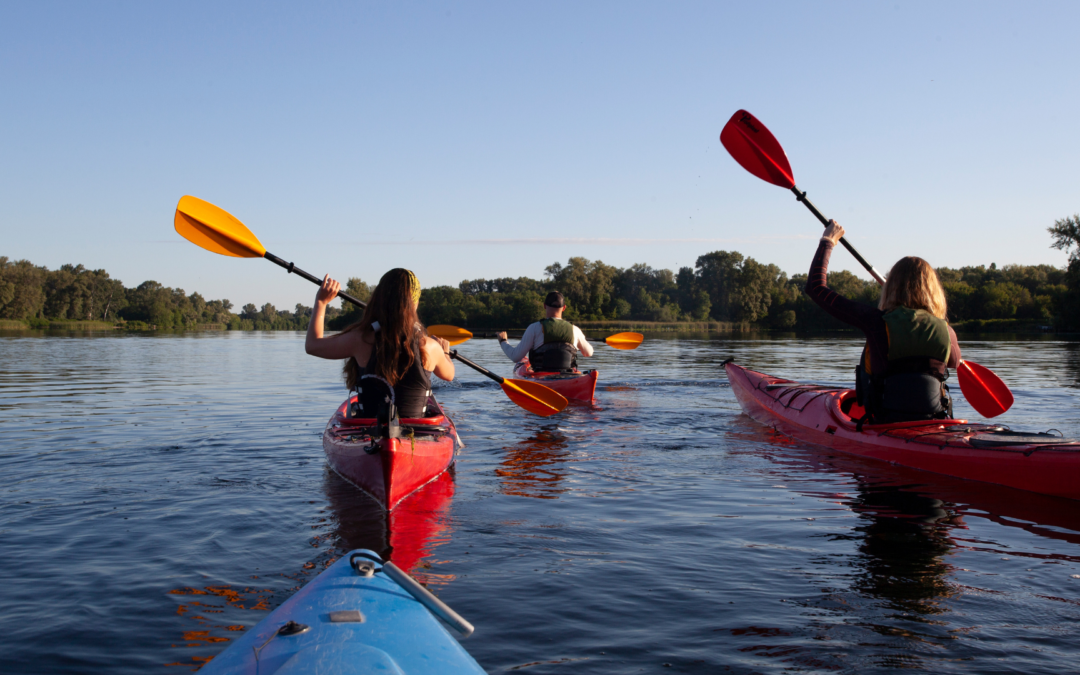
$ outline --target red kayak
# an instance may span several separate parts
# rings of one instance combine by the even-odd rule
[[[452,421],[447,417],[433,397],[429,398],[428,409],[440,411],[436,417],[400,420],[400,426],[386,425],[380,427],[375,419],[347,417],[347,410],[356,400],[355,395],[339,407],[326,426],[323,436],[323,445],[329,466],[343,478],[372,496],[388,511],[393,509],[404,499],[445,472],[453,462],[459,441]]]
[[[1018,433],[1002,425],[974,424],[958,419],[919,421],[864,426],[858,432],[856,421],[865,413],[857,403],[855,390],[800,383],[749,370],[729,361],[724,365],[733,392],[747,415],[789,437],[847,453],[888,461],[900,465],[956,477],[998,484],[1044,494],[1080,500],[1080,441],[1045,433]]]
[[[582,372],[576,370],[572,373],[533,371],[527,358],[515,366],[514,375],[519,378],[534,380],[555,391],[567,399],[589,402],[593,401],[598,374],[597,370],[589,370]]]

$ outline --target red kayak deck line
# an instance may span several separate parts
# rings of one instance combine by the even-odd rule
[[[753,371],[730,362],[724,367],[734,394],[747,415],[789,437],[846,453],[888,461],[900,465],[961,478],[993,483],[1050,495],[1080,500],[1080,442],[1047,434],[1015,434],[1002,425],[974,424],[958,419],[907,422],[865,426],[858,432],[856,421],[865,412],[855,401],[855,390],[799,383]]]
[[[355,396],[342,404],[328,422],[323,435],[323,446],[329,466],[344,479],[371,495],[387,510],[391,510],[407,497],[445,472],[454,461],[457,439],[457,435],[452,421],[444,415],[434,398],[429,399],[429,409],[433,406],[441,412],[437,417],[400,420],[404,438],[378,438],[376,420],[346,417],[347,407],[356,401]]]
[[[534,380],[555,391],[567,399],[589,402],[593,401],[598,375],[598,370],[591,370],[583,372],[577,371],[570,373],[533,371],[527,359],[526,359],[516,365],[514,370],[515,376],[524,379]]]

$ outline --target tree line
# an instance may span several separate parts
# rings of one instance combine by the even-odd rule
[[[824,330],[844,327],[818,308],[804,293],[806,274],[787,275],[775,265],[762,263],[733,251],[714,251],[698,257],[693,267],[682,267],[676,272],[639,263],[623,269],[577,256],[546,267],[543,281],[525,277],[464,280],[459,285],[424,288],[418,312],[427,325],[452,324],[473,330],[522,328],[543,315],[543,295],[557,289],[567,298],[566,318],[572,321],[735,322],[765,329],[794,330]],[[211,324],[232,329],[277,330],[304,330],[312,309],[299,303],[291,310],[279,310],[271,304],[248,304],[235,313],[229,299],[212,300],[149,280],[129,289],[102,270],[89,270],[80,265],[64,265],[56,271],[0,256],[0,318],[28,321],[107,321],[125,325],[188,328]],[[1024,323],[1062,330],[1080,330],[1080,219],[1080,215],[1056,221],[1050,231],[1053,246],[1070,254],[1065,269],[1047,265],[991,265],[937,269],[947,295],[950,322],[985,322]],[[845,270],[828,274],[828,285],[846,297],[871,304],[877,303],[880,287]],[[359,308],[328,308],[328,327],[337,330],[360,318]],[[345,289],[363,301],[370,297],[371,286],[358,278],[350,278]]]

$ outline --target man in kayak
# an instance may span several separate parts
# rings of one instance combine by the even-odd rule
[[[447,381],[454,380],[455,368],[449,356],[449,342],[440,338],[427,336],[417,316],[420,288],[416,276],[409,270],[398,268],[385,273],[375,288],[360,320],[333,336],[323,337],[324,311],[340,290],[340,283],[326,276],[317,294],[304,346],[307,353],[325,359],[347,359],[344,369],[346,383],[350,390],[358,389],[362,410],[360,417],[378,417],[380,407],[391,401],[402,418],[420,418],[425,416],[431,388],[430,372]]]
[[[866,412],[858,425],[952,417],[952,403],[945,383],[949,369],[959,367],[961,354],[955,333],[946,321],[946,300],[941,282],[933,268],[922,258],[906,257],[898,261],[889,272],[877,308],[844,298],[827,286],[827,269],[832,250],[846,230],[832,220],[821,239],[811,266],[805,290],[812,300],[830,315],[863,331],[867,340],[856,373],[857,400]]]
[[[544,300],[545,318],[528,326],[519,344],[514,348],[508,342],[506,332],[499,332],[497,336],[503,351],[513,362],[518,363],[528,356],[531,368],[538,372],[572,372],[576,367],[576,357],[578,353],[586,357],[591,357],[595,352],[580,329],[561,318],[565,308],[565,302],[562,294],[556,291],[548,294]]]

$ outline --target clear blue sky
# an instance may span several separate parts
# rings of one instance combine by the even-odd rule
[[[618,2],[318,3],[222,2],[6,2],[0,9],[0,254],[53,268],[69,262],[107,270],[130,287],[148,279],[236,303],[311,304],[315,288],[265,261],[218,257],[184,242],[171,228],[176,201],[186,193],[214,202],[243,220],[271,251],[313,273],[375,280],[390,267],[412,267],[426,286],[505,276],[542,277],[544,266],[578,255],[623,267],[639,262],[674,269],[713,249],[735,250],[793,273],[806,271],[821,227],[790,193],[751,177],[730,159],[717,137],[732,112],[746,107],[771,128],[788,152],[797,183],[826,215],[842,221],[853,244],[880,269],[904,254],[922,255],[936,265],[1065,263],[1045,231],[1054,220],[1080,211],[1080,54],[1076,41],[1078,2]],[[836,267],[862,272],[846,253],[837,252]]]

